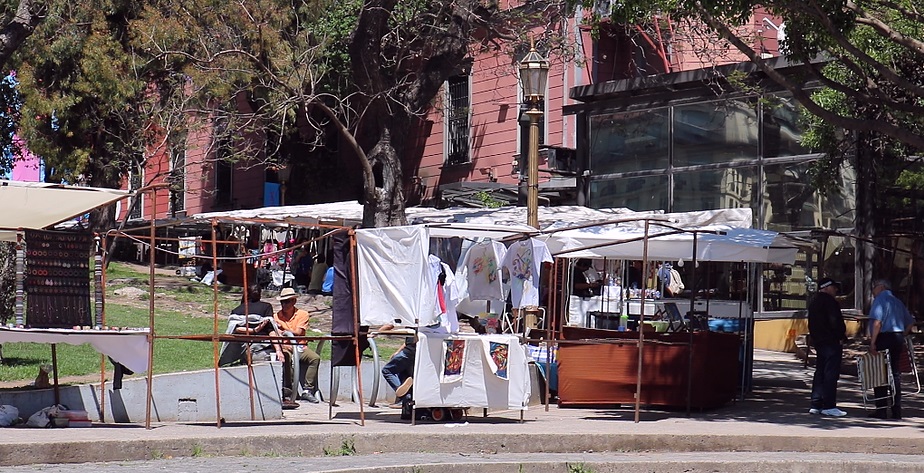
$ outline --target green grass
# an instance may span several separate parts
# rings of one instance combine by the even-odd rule
[[[212,366],[212,344],[193,341],[167,339],[154,341],[154,373],[186,371],[206,368]],[[8,343],[3,345],[4,364],[0,366],[0,381],[11,381],[35,378],[41,364],[51,363],[51,347],[46,344],[24,343]],[[100,365],[100,355],[89,345],[74,346],[59,343],[56,347],[59,377],[99,373]],[[155,332],[160,335],[200,334],[213,332],[212,319],[204,317],[191,317],[177,312],[159,312],[155,318]],[[107,323],[114,326],[127,327],[143,327],[148,326],[149,317],[146,309],[111,304],[107,306]]]
[[[187,313],[158,309],[155,299],[155,334],[163,335],[211,334],[213,330],[213,287],[191,283],[177,285],[173,288],[157,287],[156,292],[180,302],[189,303],[191,308]],[[211,368],[213,364],[213,345],[207,342],[184,340],[159,339],[154,342],[154,374]],[[0,368],[0,382],[30,380],[35,378],[42,364],[52,364],[51,345],[34,343],[7,343],[2,346],[4,361]],[[99,374],[101,362],[100,354],[88,345],[78,345],[57,344],[56,348],[59,377]],[[106,306],[106,325],[122,327],[149,327],[149,312],[146,304],[136,307],[108,302]],[[147,287],[147,273],[140,273],[125,265],[112,263],[107,271],[107,280],[126,279],[127,283],[108,287],[107,292],[126,286]],[[218,292],[219,314],[227,314],[238,304],[241,288],[225,289]],[[403,342],[399,339],[376,339],[383,365]],[[330,359],[331,343],[325,343],[321,355],[322,359]],[[226,320],[220,316],[218,323],[219,334],[226,330]],[[106,361],[107,372],[112,372],[112,365]],[[158,274],[158,280],[169,278]],[[190,312],[199,314],[193,317]]]

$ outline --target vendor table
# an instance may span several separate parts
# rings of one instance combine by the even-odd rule
[[[89,344],[97,351],[111,358],[136,373],[146,372],[148,368],[149,334],[147,330],[124,330],[120,331],[108,330],[39,329],[0,327],[0,343],[24,342],[54,344],[64,343],[72,345]]]
[[[518,337],[513,335],[431,334],[419,332],[414,373],[413,399],[415,408],[448,407],[454,408],[473,407],[526,410],[530,395],[528,361],[525,350]],[[464,345],[464,358],[460,366],[461,372],[447,377],[444,372],[446,367],[444,363],[447,341],[459,342],[456,346]],[[503,364],[489,361],[490,351],[494,347],[495,360],[506,359],[505,371]],[[506,351],[505,357],[500,351]]]
[[[642,360],[640,401],[642,405],[682,407],[687,405],[687,382],[692,378],[690,406],[694,408],[711,408],[720,406],[734,398],[739,379],[739,355],[740,339],[738,335],[705,331],[692,333],[693,360],[690,366],[689,353],[691,337],[689,333],[646,333]],[[560,406],[634,404],[636,399],[639,361],[638,333],[566,327],[558,350]]]

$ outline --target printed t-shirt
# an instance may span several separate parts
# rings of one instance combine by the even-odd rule
[[[541,264],[545,262],[553,262],[552,258],[547,246],[539,240],[531,239],[515,242],[509,247],[503,261],[503,267],[508,269],[510,275],[511,301],[514,308],[522,308],[528,306],[537,306],[539,302],[539,288]]]

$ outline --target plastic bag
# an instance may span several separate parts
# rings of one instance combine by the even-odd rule
[[[66,406],[58,405],[54,405],[42,409],[31,416],[25,424],[30,427],[47,428],[52,426],[52,418],[56,416],[62,410],[67,410]]]
[[[6,427],[11,426],[16,424],[20,421],[19,417],[19,413],[18,409],[14,406],[10,405],[0,405],[0,427]]]

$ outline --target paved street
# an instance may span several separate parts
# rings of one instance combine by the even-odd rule
[[[100,473],[132,471],[138,473],[213,473],[218,471],[260,473],[277,473],[282,471],[311,472],[354,472],[358,471],[395,472],[528,472],[532,473],[557,472],[621,472],[731,472],[752,473],[771,472],[856,473],[872,471],[885,472],[919,472],[924,468],[919,457],[910,455],[877,455],[829,453],[795,454],[791,452],[755,452],[711,453],[583,453],[571,454],[549,453],[509,454],[387,454],[341,457],[304,458],[300,457],[236,457],[188,458],[110,463],[89,463],[74,465],[35,465],[4,468],[5,473]]]
[[[478,471],[517,471],[519,464],[530,466],[523,471],[568,471],[565,462],[595,464],[591,471],[611,471],[607,465],[620,464],[620,471],[870,471],[869,454],[876,454],[875,462],[893,469],[880,471],[924,471],[924,457],[913,455],[924,451],[921,396],[908,396],[904,421],[867,419],[862,409],[855,377],[845,376],[841,384],[841,406],[850,414],[844,418],[828,418],[807,414],[810,371],[791,355],[760,352],[755,363],[754,391],[748,398],[719,409],[702,412],[643,411],[640,423],[634,423],[631,409],[567,409],[534,407],[527,411],[521,424],[517,412],[495,412],[486,418],[474,414],[461,423],[447,424],[424,422],[414,425],[400,420],[398,411],[385,408],[366,408],[365,426],[359,425],[358,405],[346,402],[334,410],[334,418],[328,421],[327,406],[303,403],[299,409],[286,412],[286,420],[274,422],[235,422],[218,429],[212,424],[157,423],[150,431],[138,424],[98,425],[88,429],[6,429],[0,443],[0,465],[17,466],[3,471],[112,471],[130,465],[134,471],[278,471],[285,468],[300,471],[354,471],[362,467],[395,468],[387,471],[412,471],[407,465],[432,465],[416,471],[472,471],[476,463]],[[32,464],[115,461],[112,465],[38,466]],[[152,462],[123,463],[152,458]],[[452,460],[452,465],[431,466]]]

